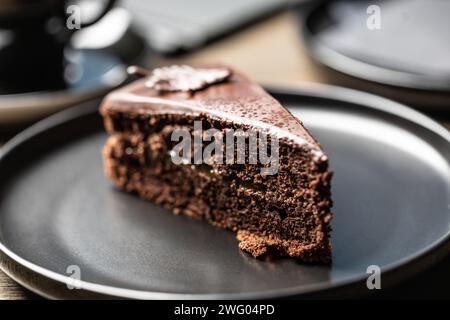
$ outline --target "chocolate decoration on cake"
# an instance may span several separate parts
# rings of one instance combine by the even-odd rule
[[[259,86],[240,73],[230,69],[216,66],[198,68],[174,66],[154,70],[151,74],[109,94],[104,100],[100,110],[110,136],[103,151],[106,175],[121,189],[163,206],[177,213],[204,220],[215,226],[236,232],[240,248],[256,257],[262,257],[275,253],[304,261],[329,263],[331,259],[330,222],[332,218],[330,184],[332,174],[328,169],[328,159],[320,145],[298,119]],[[177,130],[185,130],[195,138],[203,134],[194,128],[197,121],[201,121],[205,128],[215,128],[223,134],[233,129],[267,134],[270,140],[278,142],[279,168],[275,174],[266,175],[261,172],[261,163],[209,163],[195,164],[188,159],[186,163],[175,163],[171,156],[178,141],[173,141],[172,134]]]
[[[142,77],[149,76],[151,73],[151,71],[147,69],[134,65],[127,67],[127,73],[131,75],[137,75]]]
[[[213,84],[222,82],[229,78],[232,72],[228,69],[223,67],[209,68],[195,68],[185,65],[173,65],[175,66],[164,67],[155,69],[151,72],[139,67],[133,66],[128,69],[129,73],[135,74],[148,77],[147,78],[145,85],[150,88],[154,89],[161,92],[173,92],[180,91],[189,92],[201,90]]]

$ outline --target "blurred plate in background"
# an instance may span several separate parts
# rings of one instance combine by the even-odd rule
[[[371,86],[366,83],[357,85],[355,81],[349,83],[360,89],[366,89],[424,108],[436,106],[445,107],[450,103],[450,42],[448,37],[450,33],[450,1],[434,0],[379,0],[375,1],[357,0],[336,0],[334,1],[321,1],[306,17],[303,32],[313,58],[322,64],[338,72],[360,79],[380,84],[384,86]],[[379,30],[372,24],[375,17],[379,8]],[[349,79],[338,79],[344,81]]]

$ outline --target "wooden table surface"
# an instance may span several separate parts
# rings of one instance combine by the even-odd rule
[[[173,58],[157,58],[156,64],[221,62],[235,66],[249,75],[256,81],[264,84],[275,85],[280,85],[292,87],[306,86],[308,82],[330,83],[329,79],[325,76],[321,68],[314,65],[308,57],[299,36],[299,28],[296,15],[290,12],[285,12],[273,17],[213,43],[191,54]],[[38,297],[17,284],[0,271],[0,299],[29,299]],[[447,270],[450,265],[450,259],[447,259],[446,264],[438,266],[438,270]],[[431,279],[432,285],[437,285],[443,281],[441,279]],[[430,280],[424,279],[419,281],[425,286]],[[449,276],[444,282],[450,287]]]

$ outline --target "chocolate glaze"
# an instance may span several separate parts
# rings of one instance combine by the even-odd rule
[[[207,113],[214,116],[245,124],[256,129],[263,129],[280,138],[286,138],[295,143],[309,147],[315,161],[320,162],[328,161],[320,145],[312,136],[299,120],[258,85],[251,82],[248,78],[232,69],[220,66],[212,66],[197,68],[187,67],[184,74],[179,77],[175,74],[180,70],[178,66],[173,66],[165,68],[157,69],[144,78],[111,93],[105,99],[101,108],[102,115],[108,112],[119,112],[143,114],[179,113],[188,114],[198,114]]]

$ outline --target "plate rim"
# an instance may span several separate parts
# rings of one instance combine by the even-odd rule
[[[320,10],[322,10],[332,1],[328,0],[319,0],[318,2],[310,5],[301,22],[301,33],[308,52],[313,59],[321,64],[338,72],[358,79],[392,87],[429,92],[439,94],[446,94],[450,93],[450,87],[448,81],[450,78],[445,78],[446,82],[439,78],[427,76],[415,75],[409,72],[399,71],[384,67],[368,63],[354,57],[350,57],[335,50],[329,47],[317,39],[315,33],[311,28],[312,20],[315,19]]]
[[[81,289],[75,291],[92,294],[97,298],[154,299],[173,299],[177,300],[206,299],[259,299],[297,296],[310,294],[325,293],[330,291],[341,290],[351,286],[357,287],[366,281],[366,276],[355,276],[350,275],[331,284],[326,282],[256,292],[232,293],[173,293],[130,289],[98,284],[81,280],[79,282]],[[266,87],[270,93],[277,97],[285,97],[294,98],[298,96],[309,98],[330,100],[353,105],[358,108],[365,108],[372,109],[408,120],[431,131],[444,139],[450,144],[450,132],[440,124],[423,114],[397,102],[368,93],[346,88],[321,84],[305,83],[303,88],[289,88],[277,86]],[[73,284],[73,279],[67,276],[47,269],[29,261],[10,250],[0,239],[0,268],[10,277],[21,285],[38,294],[47,298],[72,297],[66,285]],[[450,230],[421,250],[403,258],[382,268],[384,286],[389,286],[415,274],[436,263],[450,252]],[[64,123],[84,116],[88,116],[97,110],[94,103],[96,99],[62,111],[40,121],[15,136],[0,149],[0,162],[18,147],[33,137]],[[38,281],[49,281],[58,288],[55,293],[51,294],[43,290],[26,275],[30,274]]]

